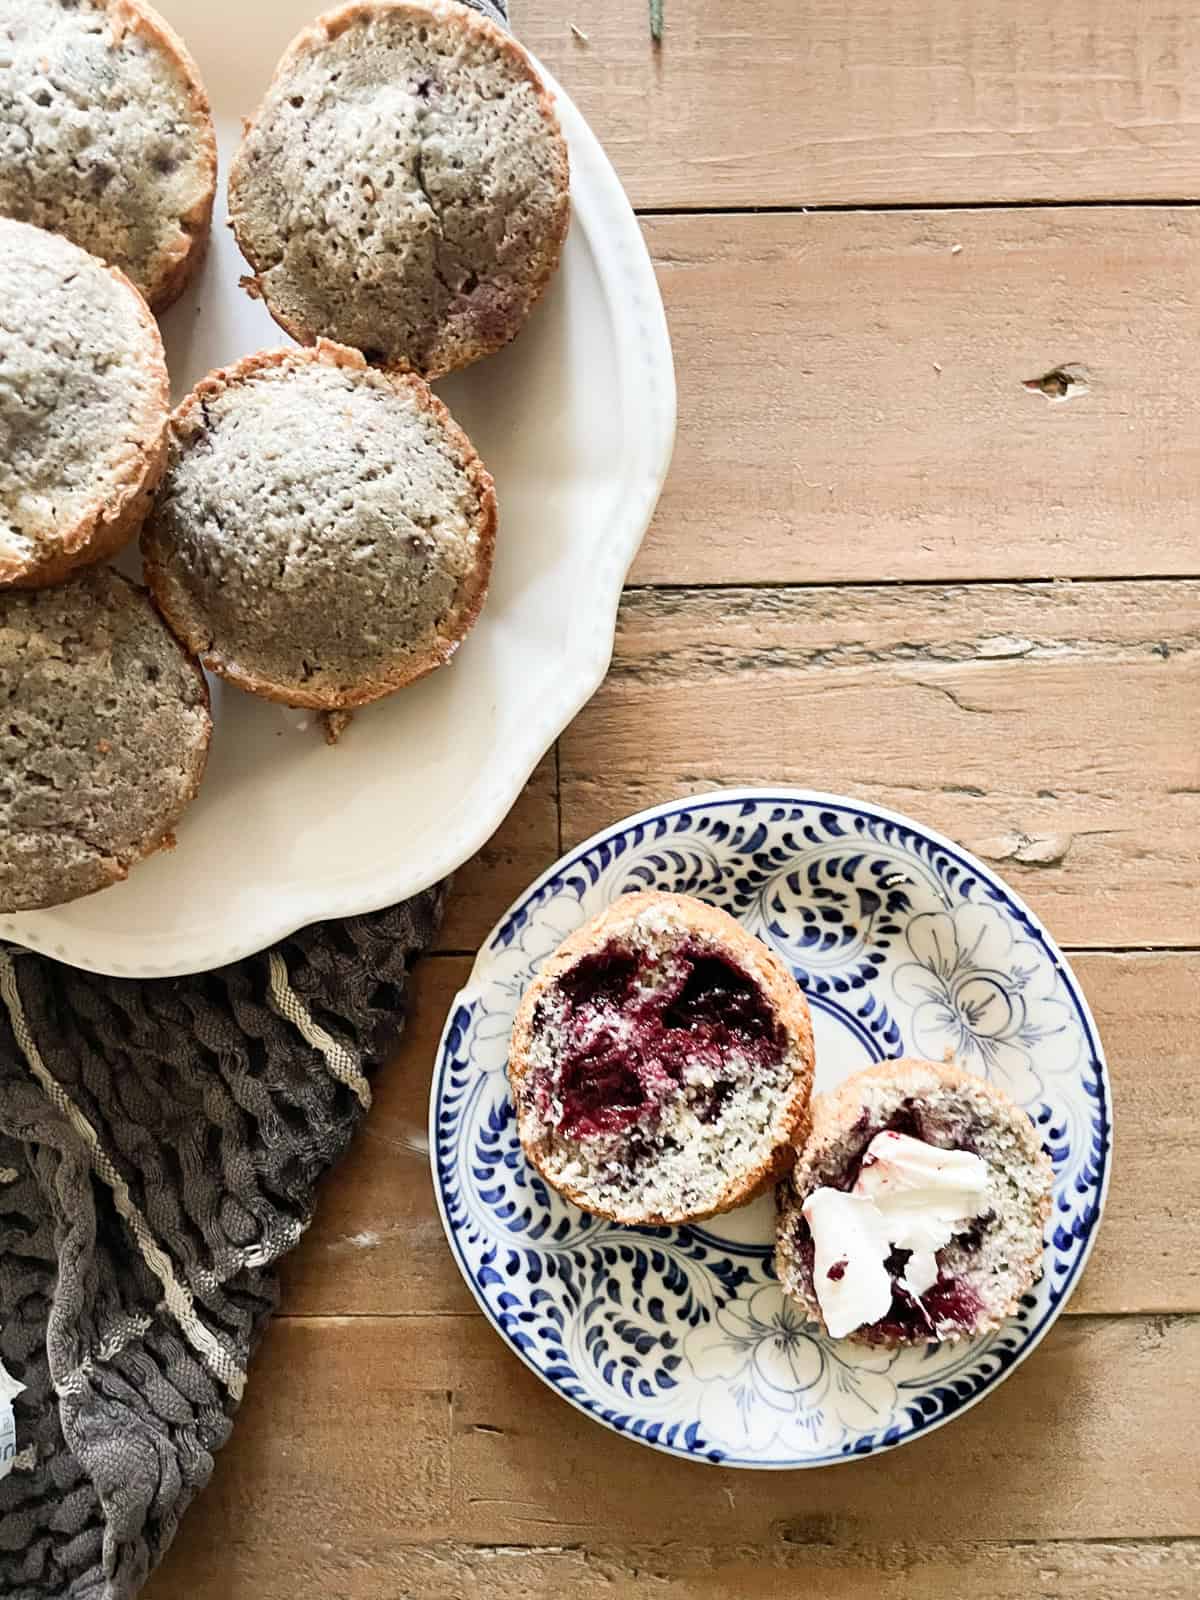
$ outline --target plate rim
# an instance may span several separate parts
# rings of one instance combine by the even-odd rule
[[[539,701],[543,711],[517,749],[510,743],[503,762],[446,819],[452,830],[439,834],[440,849],[382,876],[377,861],[307,892],[294,885],[279,894],[264,886],[262,916],[232,933],[218,915],[208,915],[195,933],[181,930],[164,960],[134,955],[114,960],[112,930],[75,931],[55,924],[56,915],[73,904],[0,917],[0,938],[78,969],[123,978],[175,977],[211,970],[261,952],[314,922],[367,914],[416,895],[453,873],[485,845],[509,814],[541,758],[602,684],[612,658],[618,609],[626,575],[641,546],[669,471],[676,436],[677,392],[673,353],[664,305],[646,240],[612,163],[582,113],[552,74],[526,49],[554,100],[571,156],[572,225],[586,228],[612,326],[627,415],[622,437],[623,491],[606,520],[588,585],[574,595],[568,636],[572,645],[555,671],[551,688]]]
[[[490,1327],[511,1354],[520,1360],[554,1395],[592,1422],[617,1436],[673,1458],[716,1469],[780,1472],[812,1470],[844,1465],[894,1451],[948,1424],[987,1398],[1036,1350],[1065,1310],[1090,1259],[1103,1219],[1111,1181],[1114,1129],[1112,1083],[1099,1031],[1085,993],[1068,958],[1037,914],[1007,882],[965,848],[936,829],[874,801],[793,786],[733,786],[670,799],[617,820],[564,853],[516,898],[496,922],[481,945],[466,981],[450,1001],[434,1056],[429,1105],[430,1177],[440,1220],[455,1266]],[[770,1461],[724,1456],[718,1461],[617,1427],[557,1386],[507,1335],[481,1293],[461,1253],[459,1242],[447,1214],[437,1160],[439,1112],[449,1033],[458,1008],[474,999],[492,959],[499,953],[492,948],[501,928],[545,887],[605,840],[630,828],[715,802],[731,803],[824,805],[907,827],[999,889],[1024,918],[1069,983],[1101,1085],[1105,1137],[1094,1219],[1082,1249],[1056,1299],[1015,1355],[970,1397],[951,1410],[924,1420],[898,1438],[812,1460]]]

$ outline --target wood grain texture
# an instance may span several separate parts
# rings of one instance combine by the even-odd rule
[[[1108,1053],[1114,1083],[1116,1142],[1110,1196],[1095,1252],[1070,1307],[1071,1312],[1200,1312],[1200,1262],[1194,1248],[1194,1222],[1185,1199],[1200,1187],[1197,1130],[1200,1126],[1200,1085],[1194,1040],[1200,1036],[1200,952],[1157,955],[1084,954],[1074,961]],[[376,1080],[376,1106],[356,1143],[324,1191],[316,1222],[283,1267],[285,1315],[400,1314],[473,1311],[474,1304],[446,1248],[432,1192],[424,1147],[430,1069],[443,1021],[455,992],[468,978],[470,961],[445,957],[423,963],[414,984],[414,1014],[399,1056]]]
[[[668,208],[1192,197],[1200,188],[1200,35],[1189,5],[1118,4],[1116,0],[1064,0],[1051,8],[1032,0],[786,0],[666,0],[666,29],[661,51],[650,43],[646,0],[513,0],[517,31],[562,82],[601,137],[636,206]],[[571,21],[588,35],[586,44],[570,31]]]
[[[1195,209],[1108,208],[654,218],[643,223],[668,312],[677,361],[681,421],[672,472],[631,582],[676,584],[1195,574],[1200,570],[1194,508],[1200,492],[1200,436],[1192,402],[1199,383],[1200,215]],[[1055,402],[1022,386],[1065,362],[1088,369],[1090,389]]]
[[[1197,890],[1200,825],[1200,439],[1192,401],[1200,385],[1200,210],[1184,202],[1200,192],[1200,13],[1195,6],[1082,0],[667,0],[663,48],[650,42],[646,0],[513,0],[514,24],[592,121],[636,204],[662,213],[642,223],[668,307],[681,395],[675,467],[633,577],[624,605],[611,679],[547,758],[491,845],[458,874],[439,949],[472,951],[507,905],[567,845],[639,806],[724,783],[791,783],[863,795],[926,819],[994,864],[1069,947],[1111,1060],[1117,1118],[1112,1187],[1096,1250],[1066,1317],[1001,1389],[945,1430],[845,1470],[751,1475],[682,1464],[611,1436],[560,1402],[512,1356],[476,1311],[441,1237],[424,1148],[430,1068],[444,1016],[471,960],[445,954],[418,969],[410,1029],[357,1143],[323,1190],[316,1223],[283,1268],[283,1314],[268,1332],[234,1436],[147,1600],[468,1600],[784,1600],[1189,1600],[1200,1591],[1200,1270],[1192,1199],[1200,1184],[1200,901]],[[1057,404],[1022,384],[1066,362],[1087,368],[1089,388]],[[697,214],[757,206],[838,208],[816,214]]]
[[[442,953],[476,949],[508,906],[558,854],[557,760],[553,749],[542,759],[508,816],[486,846],[454,875],[443,924],[435,948]]]
[[[270,1330],[253,1372],[244,1417],[168,1563],[147,1591],[152,1600],[289,1600],[298,1593],[359,1600],[452,1593],[466,1560],[504,1559],[513,1546],[547,1557],[598,1551],[624,1594],[641,1547],[654,1546],[642,1578],[649,1593],[706,1565],[702,1545],[727,1576],[759,1572],[758,1586],[828,1571],[845,1596],[877,1594],[867,1562],[871,1547],[888,1547],[897,1596],[904,1562],[965,1577],[997,1561],[1011,1586],[1031,1571],[1026,1554],[962,1549],[977,1541],[1078,1541],[1105,1527],[1116,1548],[1043,1553],[1044,1593],[1169,1595],[1194,1583],[1198,1555],[1193,1545],[1152,1556],[1120,1541],[1188,1537],[1200,1524],[1200,1434],[1178,1424],[1180,1399],[1200,1385],[1200,1320],[1072,1318],[1060,1323],[1039,1350],[987,1401],[904,1451],[837,1468],[793,1474],[737,1474],[668,1459],[601,1430],[557,1399],[503,1347],[480,1317],[280,1321]]]
[[[553,1596],[557,1600],[620,1600],[649,1595],[656,1600],[779,1600],[810,1593],[822,1600],[958,1600],[969,1594],[989,1600],[1191,1600],[1200,1585],[1200,1542],[1044,1541],[947,1545],[867,1544],[851,1549],[781,1540],[765,1548],[720,1549],[702,1545],[583,1546],[575,1544],[474,1545],[448,1540],[433,1544],[399,1547],[369,1575],[360,1569],[347,1581],[339,1570],[337,1596],[346,1600],[473,1600],[482,1592],[494,1600],[528,1600],[532,1596]],[[245,1554],[234,1557],[232,1587],[220,1589],[209,1583],[188,1591],[197,1600],[292,1599],[278,1573],[262,1579],[241,1577]],[[168,1589],[151,1588],[151,1600],[166,1600]]]
[[[1075,946],[1200,945],[1196,842],[1200,832],[1200,635],[1200,583],[1141,583],[631,592],[624,598],[611,677],[561,740],[561,796],[567,843],[647,804],[729,783],[792,784],[868,798],[921,817],[993,864],[1046,921],[1060,943]]]

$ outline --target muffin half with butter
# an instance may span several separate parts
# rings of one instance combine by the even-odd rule
[[[315,349],[262,352],[206,377],[171,417],[167,469],[142,540],[145,579],[176,637],[212,671],[252,693],[294,706],[338,713],[385,696],[449,661],[479,614],[489,582],[497,516],[492,480],[463,431],[420,378],[370,370],[359,353],[322,341]]]
[[[832,1337],[888,1347],[958,1340],[992,1330],[1011,1314],[1041,1271],[1044,1227],[1050,1212],[1053,1172],[1029,1116],[993,1085],[953,1065],[903,1059],[879,1063],[813,1100],[812,1132],[779,1196],[776,1268],[785,1291]]]

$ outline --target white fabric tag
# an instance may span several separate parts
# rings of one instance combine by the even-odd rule
[[[12,1401],[16,1396],[24,1391],[25,1386],[12,1378],[0,1362],[0,1480],[10,1473],[17,1453],[16,1430]]]

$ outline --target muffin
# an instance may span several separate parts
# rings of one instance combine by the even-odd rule
[[[63,238],[23,223],[0,218],[0,586],[35,586],[59,581],[76,567],[111,554],[138,533],[165,461],[168,381],[161,336],[145,302],[126,277]]]
[[[205,252],[208,241],[217,170],[216,142],[207,99],[193,62],[179,38],[155,11],[135,0],[0,0],[0,213],[63,235],[128,275],[157,312],[177,298]]]
[[[172,841],[172,830],[201,783],[211,732],[207,690],[199,667],[179,648],[144,591],[107,567],[99,566],[49,590],[0,593],[0,698],[6,707],[0,723],[0,912],[24,911],[74,900],[125,878],[134,863]]]
[[[360,354],[322,341],[315,349],[261,352],[204,378],[171,418],[168,467],[142,541],[144,577],[177,637],[210,669],[250,692],[294,706],[341,712],[391,693],[448,661],[478,616],[489,583],[496,524],[496,502],[491,478],[463,433],[421,378],[369,369]]]
[[[829,1334],[883,1347],[953,1341],[992,1330],[1011,1314],[1041,1271],[1044,1227],[1050,1212],[1053,1172],[1029,1117],[995,1086],[952,1065],[902,1059],[879,1063],[813,1100],[811,1134],[779,1196],[776,1268],[784,1290]]]
[[[230,175],[229,210],[239,244],[255,275],[245,281],[287,333],[306,345],[321,335],[359,349],[375,364],[436,377],[493,353],[515,337],[558,265],[569,219],[568,156],[548,94],[524,50],[501,28],[467,7],[438,0],[425,4],[380,0],[331,11],[301,33],[288,49],[239,149]]]
[[[509,1068],[520,1139],[528,1159],[547,1182],[583,1209],[621,1223],[660,1224],[693,1221],[738,1207],[772,1185],[790,1166],[807,1130],[814,1049],[807,1003],[786,966],[727,914],[688,897],[652,892],[626,895],[562,943],[523,997],[512,1031]]]

